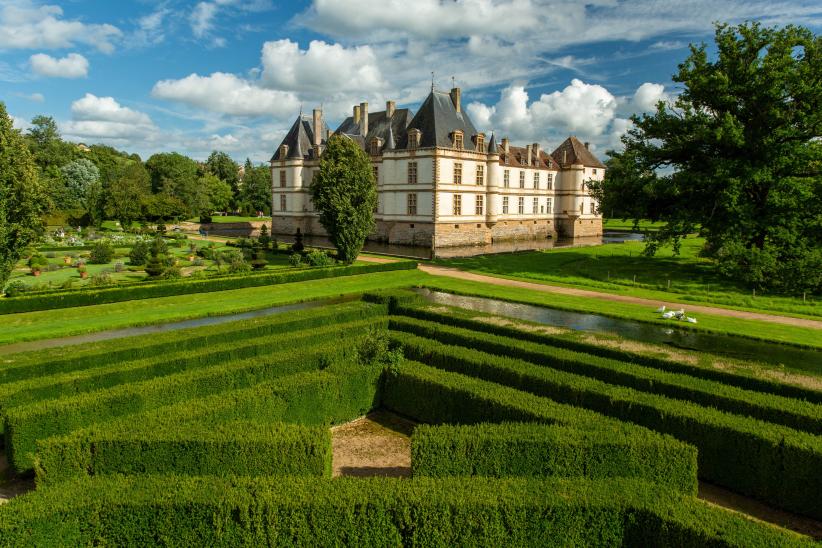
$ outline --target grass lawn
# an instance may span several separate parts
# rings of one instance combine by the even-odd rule
[[[364,292],[375,289],[410,286],[421,283],[428,275],[416,270],[387,272],[240,289],[124,302],[50,311],[41,311],[0,316],[3,327],[0,331],[0,344],[62,337],[133,326],[156,324],[202,317],[235,313],[310,300]]]
[[[246,217],[240,216],[215,216],[212,217],[212,223],[225,223],[248,222],[270,221],[271,217],[262,217],[250,216]],[[188,220],[190,222],[197,223],[201,222],[199,216]]]
[[[421,283],[427,287],[449,292],[538,305],[552,308],[585,312],[685,329],[693,329],[740,336],[769,341],[786,343],[822,349],[822,331],[813,329],[759,321],[703,314],[699,314],[699,324],[695,325],[660,319],[656,312],[646,306],[550,293],[536,292],[528,289],[497,286],[476,282],[436,276],[430,276]]]
[[[759,293],[754,297],[751,290],[719,275],[708,260],[697,256],[704,242],[701,238],[691,237],[683,240],[680,255],[675,257],[671,249],[660,250],[654,258],[641,255],[644,245],[641,241],[598,246],[571,248],[437,260],[439,264],[494,276],[586,288],[605,292],[667,301],[671,300],[806,317],[822,317],[822,298],[809,295],[804,304],[801,297],[763,295]]]
[[[629,219],[625,220],[619,219],[603,219],[603,226],[605,230],[630,231],[634,231],[633,220]],[[639,232],[646,231],[656,231],[663,227],[666,223],[660,222],[643,221],[645,220],[639,222],[638,229]]]

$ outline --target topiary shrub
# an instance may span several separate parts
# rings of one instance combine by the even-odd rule
[[[101,240],[94,244],[90,254],[88,262],[91,264],[108,264],[114,257],[114,249],[109,242],[105,240]]]
[[[302,255],[299,253],[294,252],[296,253],[292,253],[289,257],[289,262],[290,266],[295,267],[300,267],[302,264]]]
[[[267,225],[263,224],[260,230],[260,233],[258,238],[258,242],[262,247],[263,249],[267,249],[271,243],[271,239]]]
[[[131,265],[144,265],[148,259],[150,254],[150,248],[148,243],[144,241],[138,241],[132,248],[129,253],[129,261]]]
[[[158,255],[152,255],[147,264],[145,270],[149,278],[159,278],[164,272],[166,267],[164,263],[164,256]]]
[[[102,271],[98,273],[93,275],[89,281],[89,285],[93,287],[102,287],[106,286],[113,285],[114,282],[109,272],[107,271]]]

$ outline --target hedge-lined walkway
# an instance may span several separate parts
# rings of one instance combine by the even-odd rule
[[[715,307],[653,300],[649,299],[605,293],[595,291],[501,278],[469,272],[453,268],[425,264],[421,264],[417,267],[424,272],[434,275],[501,286],[521,288],[540,292],[560,294],[641,305],[651,308],[656,308],[663,305],[670,309],[685,309],[690,313],[715,315],[750,320],[754,320],[822,330],[822,321]],[[361,260],[369,260],[364,256]]]
[[[413,430],[414,423],[384,410],[379,410],[351,422],[332,428],[333,463],[332,468],[333,477],[347,476],[354,477],[411,477],[411,451],[410,436]]]

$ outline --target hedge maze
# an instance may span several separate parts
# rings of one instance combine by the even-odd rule
[[[416,301],[411,293],[398,291],[366,295],[363,300],[253,320],[68,348],[13,356],[0,366],[0,407],[6,456],[15,473],[35,476],[37,489],[0,507],[0,545],[154,545],[229,546],[246,545],[467,546],[471,545],[814,546],[810,539],[697,500],[700,478],[798,514],[822,519],[822,400],[819,392],[565,340],[547,335],[476,321]],[[419,423],[411,437],[411,479],[333,478],[330,425],[349,421],[380,407]],[[389,347],[368,364],[362,347],[377,340]]]

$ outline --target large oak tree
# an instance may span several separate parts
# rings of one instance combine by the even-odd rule
[[[822,39],[802,27],[765,28],[755,23],[734,27],[718,24],[715,35],[716,53],[710,53],[706,45],[694,46],[673,79],[684,87],[673,104],[659,103],[654,114],[632,117],[635,127],[623,137],[624,152],[613,153],[604,183],[590,185],[606,213],[613,208],[635,218],[666,222],[664,230],[650,235],[646,251],[652,255],[661,244],[677,244],[680,238],[699,227],[707,238],[706,254],[715,258],[722,272],[755,286],[764,286],[786,291],[822,291],[822,73]]]

